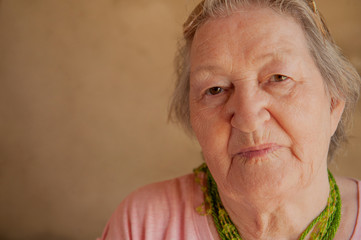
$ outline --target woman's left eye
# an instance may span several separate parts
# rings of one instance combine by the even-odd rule
[[[270,80],[272,81],[270,82],[281,82],[285,81],[289,79],[290,78],[284,75],[278,74],[276,74],[272,76]]]
[[[213,88],[209,88],[206,92],[207,95],[217,95],[223,92],[224,90],[223,88],[219,87],[211,87]]]

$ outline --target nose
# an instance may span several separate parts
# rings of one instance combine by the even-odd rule
[[[266,122],[271,118],[270,113],[267,108],[267,98],[266,93],[262,92],[262,90],[240,89],[235,89],[232,95],[228,101],[228,109],[231,115],[231,126],[243,132],[247,133],[251,133],[255,131],[261,127]]]

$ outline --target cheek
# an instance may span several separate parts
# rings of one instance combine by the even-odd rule
[[[285,131],[292,141],[292,149],[295,155],[303,162],[312,161],[316,158],[323,159],[327,154],[330,136],[329,137],[330,115],[327,101],[327,97],[320,94],[312,94],[308,96],[307,94],[300,94],[296,95],[284,102],[283,107],[276,110],[281,117],[278,120]]]
[[[212,158],[216,157],[223,157],[227,154],[227,150],[228,142],[231,130],[230,122],[221,109],[215,108],[207,108],[196,106],[191,106],[190,110],[190,114],[191,124],[194,132],[200,144],[203,151],[206,155],[212,156]]]

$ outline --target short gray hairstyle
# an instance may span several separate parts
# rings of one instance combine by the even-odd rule
[[[169,112],[170,119],[181,124],[187,132],[192,134],[192,130],[190,122],[189,94],[190,86],[189,80],[190,76],[190,51],[193,39],[197,29],[210,19],[214,19],[228,16],[242,8],[259,7],[265,7],[270,8],[279,13],[291,16],[300,24],[304,31],[310,52],[324,80],[326,89],[329,95],[335,99],[340,99],[345,101],[345,108],[339,124],[335,133],[331,139],[328,155],[328,161],[332,160],[336,152],[342,144],[347,142],[348,138],[348,131],[351,125],[353,113],[359,97],[361,81],[359,75],[354,67],[343,55],[341,51],[334,41],[322,16],[319,12],[313,0],[206,0],[202,0],[192,12],[183,26],[183,38],[179,45],[175,63],[176,67],[177,78],[173,95],[171,101]]]

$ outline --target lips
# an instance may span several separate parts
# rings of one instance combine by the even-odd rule
[[[282,147],[276,144],[262,144],[264,145],[260,145],[252,147],[248,147],[243,149],[234,155],[235,156],[237,156],[245,158],[250,158],[248,159],[255,158],[259,158],[264,157]]]

